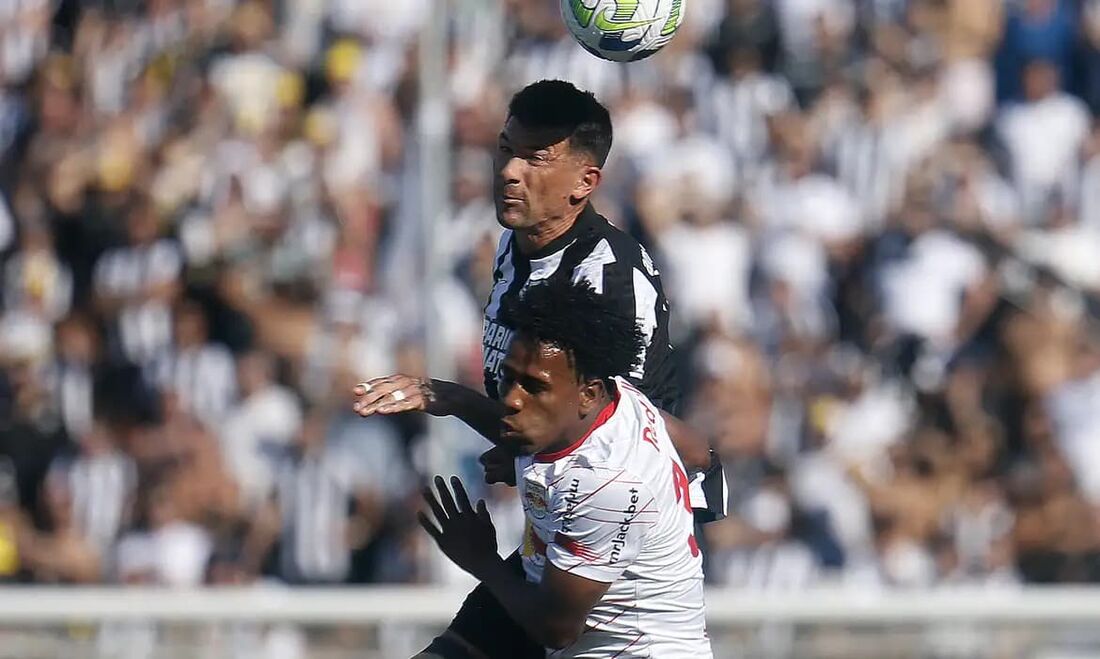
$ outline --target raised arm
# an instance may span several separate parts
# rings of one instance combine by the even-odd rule
[[[353,391],[357,399],[353,404],[353,410],[361,416],[366,417],[376,414],[394,414],[408,412],[422,412],[437,416],[455,416],[496,445],[499,440],[500,422],[506,410],[504,405],[472,389],[456,383],[436,379],[428,380],[401,374],[396,374],[387,377],[377,378],[358,384]]]

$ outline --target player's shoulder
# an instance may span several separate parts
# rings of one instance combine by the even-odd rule
[[[644,277],[660,292],[659,273],[650,255],[638,241],[592,210],[585,219],[586,229],[571,247],[573,265],[572,272],[574,280],[585,279],[591,282],[598,292],[603,293],[603,282],[608,272],[620,280],[636,279],[635,272],[644,273]]]
[[[592,208],[590,221],[590,229],[586,242],[595,247],[602,247],[614,255],[617,261],[634,266],[642,265],[651,276],[657,276],[657,272],[652,259],[643,245],[634,237],[611,222],[605,217]]]

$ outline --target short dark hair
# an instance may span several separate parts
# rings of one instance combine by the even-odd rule
[[[595,97],[591,92],[583,91],[566,81],[556,80],[541,80],[527,86],[513,96],[509,105],[508,116],[516,119],[526,127],[536,129],[559,129],[568,133],[570,146],[584,152],[592,158],[596,165],[601,167],[605,164],[612,145],[612,126],[609,112]]]
[[[513,298],[506,309],[507,318],[519,337],[555,346],[564,351],[580,380],[600,379],[606,383],[612,376],[627,376],[637,363],[644,344],[644,337],[633,316],[616,310],[586,282],[572,283],[568,279],[530,286],[519,299]]]

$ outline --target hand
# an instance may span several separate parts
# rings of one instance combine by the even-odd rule
[[[385,377],[376,378],[360,383],[354,387],[353,392],[357,399],[351,408],[363,418],[376,414],[393,414],[416,411],[425,412],[439,416],[445,414],[442,410],[437,396],[430,381],[401,374],[397,374]]]
[[[485,470],[485,482],[488,484],[503,483],[510,486],[516,486],[516,477],[514,457],[508,450],[500,446],[495,446],[478,457]]]
[[[442,477],[437,475],[433,480],[439,493],[438,500],[430,487],[425,487],[423,491],[424,498],[439,524],[439,529],[422,510],[418,515],[418,519],[422,527],[432,536],[443,553],[456,565],[480,580],[493,565],[502,561],[497,552],[496,533],[484,501],[480,500],[475,511],[459,478],[452,475],[451,482],[454,492],[453,498]]]

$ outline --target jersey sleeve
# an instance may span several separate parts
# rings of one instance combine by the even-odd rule
[[[557,568],[595,581],[610,583],[618,579],[637,557],[648,532],[658,518],[657,500],[641,480],[625,471],[577,469],[563,479],[563,486],[551,495],[551,512],[554,516],[556,532],[551,542],[547,543],[547,560]]]
[[[718,454],[712,451],[712,464],[708,470],[696,474],[690,481],[690,498],[693,504],[694,516],[697,523],[703,524],[724,519],[728,513],[729,488],[725,471]]]

